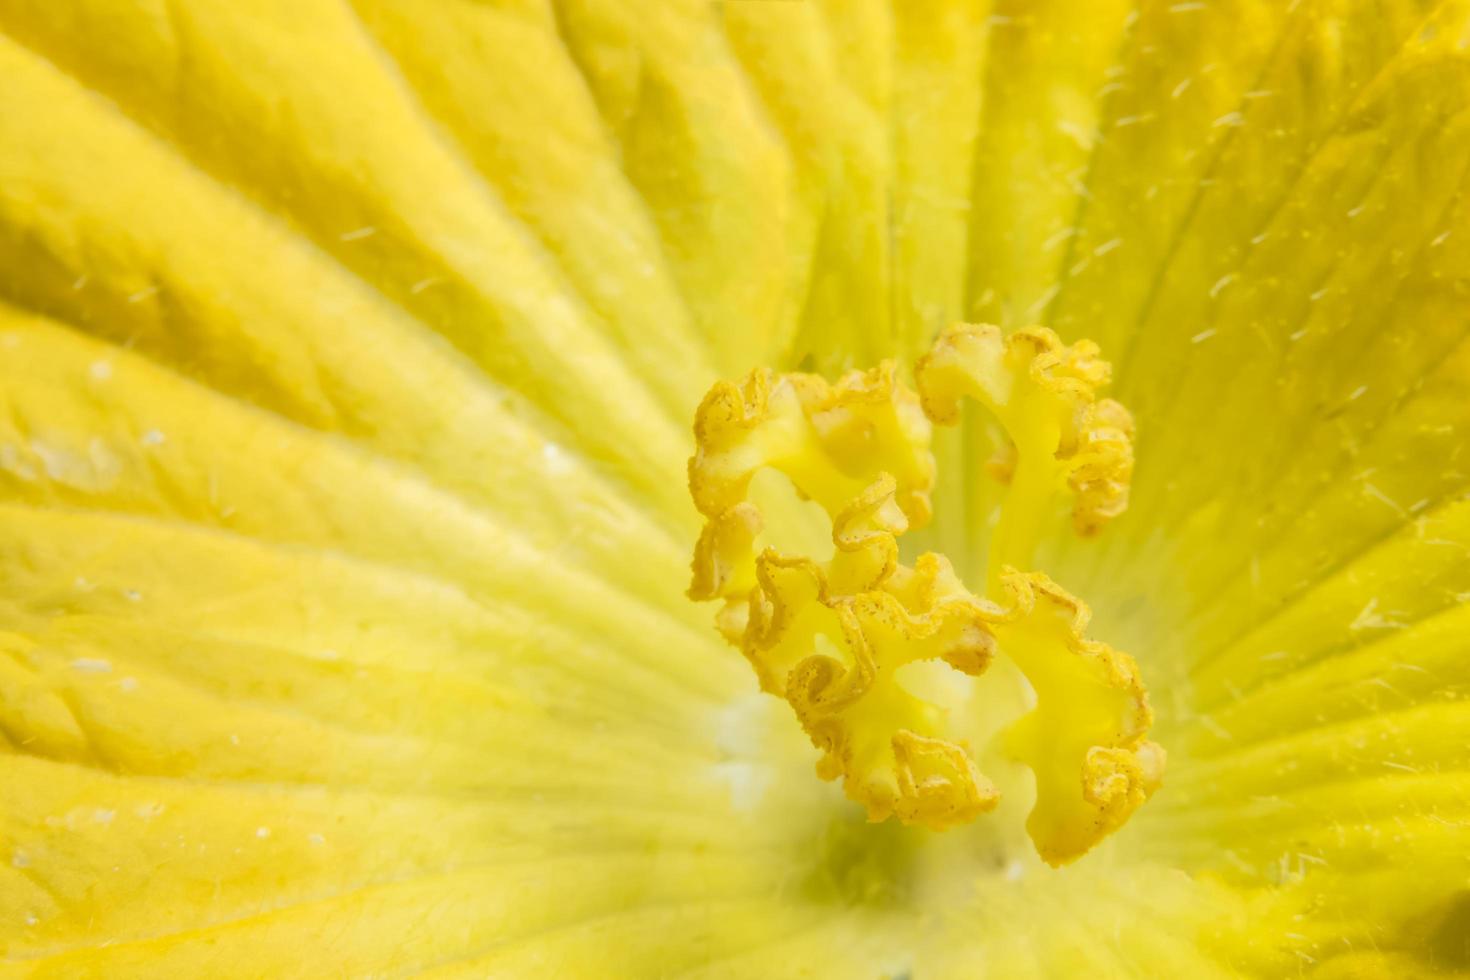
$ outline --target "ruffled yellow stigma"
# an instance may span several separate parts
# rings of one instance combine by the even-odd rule
[[[990,550],[988,580],[993,589],[1004,565],[1025,567],[1029,561],[1056,495],[1065,490],[1074,494],[1073,521],[1077,533],[1088,537],[1126,509],[1133,466],[1133,420],[1118,401],[1097,398],[1096,391],[1110,380],[1111,369],[1091,340],[1065,346],[1049,328],[1025,328],[1004,337],[998,327],[962,325],[945,332],[915,366],[915,378],[926,414],[937,424],[956,424],[962,396],[979,401],[1000,423],[1009,439],[1008,456],[990,472],[1011,486]]]
[[[1055,866],[1075,859],[1117,828],[1161,785],[1165,761],[1164,749],[1145,738],[1153,720],[1146,693],[1132,657],[1083,636],[1091,614],[1087,606],[1040,573],[1023,574],[1006,567],[1000,580],[1009,600],[1011,617],[997,633],[1005,653],[1016,662],[1036,692],[1037,706],[1010,729],[1007,741],[1012,754],[1030,767],[1036,778],[1037,802],[1027,821],[1027,831],[1042,858]]]
[[[921,397],[902,384],[891,361],[831,384],[817,376],[756,370],[740,385],[718,383],[701,403],[695,422],[697,450],[689,466],[692,497],[708,521],[695,548],[690,598],[724,600],[718,628],[749,659],[764,690],[788,701],[822,756],[817,768],[823,779],[838,779],[874,822],[893,817],[939,830],[972,820],[999,802],[999,792],[977,769],[966,744],[953,735],[946,711],[907,690],[901,668],[920,661],[938,661],[969,677],[980,677],[998,651],[1013,658],[1037,694],[1037,706],[1008,731],[1007,747],[1035,773],[1038,799],[1026,826],[1042,857],[1054,865],[1075,859],[1124,822],[1160,783],[1164,752],[1145,738],[1152,717],[1132,658],[1083,636],[1090,612],[1044,575],[1013,569],[1028,559],[1056,493],[1071,491],[1076,530],[1088,535],[1125,508],[1132,465],[1131,419],[1121,405],[1094,396],[1109,370],[1088,341],[1065,347],[1050,331],[1035,327],[1004,338],[997,328],[962,326],[945,333],[915,368]],[[922,554],[911,568],[900,562],[897,538],[929,520],[935,473],[930,426],[958,421],[960,396],[972,396],[997,416],[1014,447],[1014,467],[997,466],[1011,484],[993,548],[986,596],[972,594],[942,555]],[[766,520],[749,497],[752,478],[763,468],[783,473],[803,499],[816,501],[830,518],[833,554],[826,560],[756,548]]]
[[[754,370],[740,386],[718,382],[702,401],[695,419],[696,454],[689,462],[690,489],[696,506],[708,520],[695,551],[690,597],[697,600],[724,598],[727,605],[719,620],[723,633],[735,643],[745,631],[745,609],[755,583],[754,542],[765,525],[760,511],[746,500],[751,480],[763,467],[783,472],[803,497],[817,501],[831,517],[838,554],[832,571],[840,589],[858,592],[889,574],[898,557],[895,536],[929,521],[935,465],[930,449],[931,427],[914,393],[899,383],[891,361],[870,371],[851,373],[834,386],[814,374],[776,374],[765,368]],[[884,476],[892,485],[892,493],[880,495],[873,487]]]

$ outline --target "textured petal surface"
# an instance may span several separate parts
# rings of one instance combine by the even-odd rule
[[[1440,0],[1043,0],[808,0],[798,3],[684,0],[0,0],[0,973],[21,975],[868,976],[1429,976],[1470,970],[1470,339],[1470,4]],[[699,394],[756,367],[829,371],[915,355],[961,317],[1097,340],[1139,425],[1132,508],[1090,541],[1047,538],[1038,563],[1094,608],[1093,630],[1132,652],[1148,680],[1169,780],[1121,832],[1075,866],[1045,869],[1023,840],[1031,777],[982,745],[1022,703],[1018,687],[972,705],[979,764],[1008,794],[983,823],[945,833],[872,825],[810,771],[818,753],[683,595],[699,519],[684,487]],[[938,435],[934,522],[912,537],[979,583],[999,489],[983,475],[997,435],[979,411]],[[773,534],[812,535],[811,507],[786,498],[766,509]]]

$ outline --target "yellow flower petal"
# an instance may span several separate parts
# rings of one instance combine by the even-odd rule
[[[918,0],[783,4],[585,0],[13,2],[0,9],[0,910],[3,971],[24,975],[441,974],[963,976],[1437,976],[1468,969],[1465,763],[1466,428],[1467,6],[1457,0],[1126,2]],[[1140,423],[1131,508],[1087,542],[1046,534],[1036,560],[1095,609],[1095,630],[1137,655],[1170,759],[1169,785],[1100,848],[1059,872],[1040,866],[1018,834],[1032,786],[996,738],[1028,706],[1002,657],[946,721],[1004,796],[986,825],[947,831],[868,825],[810,771],[819,753],[762,706],[747,670],[682,595],[699,523],[683,487],[694,400],[720,376],[911,362],[941,328],[959,320],[1046,325],[1067,343],[1093,336],[1117,365],[1114,393]],[[933,520],[904,541],[952,556],[954,574],[977,582],[1003,487],[983,470],[1005,441],[975,416],[934,435]],[[749,591],[759,540],[831,540],[819,516],[756,485],[765,528],[739,522],[705,552],[703,593]],[[916,787],[949,757],[918,736],[903,743]],[[858,537],[895,517],[870,509],[847,525]],[[1126,428],[1117,416],[1093,429],[1112,447]],[[1106,493],[1104,470],[1073,489]],[[1134,774],[1109,754],[1101,776]]]

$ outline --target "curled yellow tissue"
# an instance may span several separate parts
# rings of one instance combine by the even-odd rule
[[[1004,337],[997,327],[963,325],[945,332],[914,368],[920,392],[905,387],[892,361],[830,383],[814,375],[754,370],[740,385],[716,384],[695,417],[696,452],[689,464],[691,494],[707,522],[695,547],[690,598],[724,601],[717,628],[749,660],[763,691],[786,700],[821,755],[817,775],[834,781],[876,821],[890,818],[942,831],[995,808],[1001,793],[980,771],[947,711],[906,689],[899,670],[909,664],[933,660],[978,679],[998,653],[1012,658],[1035,692],[1038,705],[1007,732],[1007,748],[1036,774],[1037,800],[1026,827],[1044,861],[1057,865],[1074,860],[1122,824],[1161,783],[1164,751],[1145,737],[1153,718],[1133,659],[1085,636],[1088,608],[1042,574],[1017,572],[1009,562],[1029,557],[1055,494],[1072,493],[1074,529],[1087,536],[1126,507],[1132,460],[1132,419],[1119,403],[1095,397],[1110,371],[1090,341],[1066,346],[1049,329],[1033,328]],[[898,537],[929,520],[935,475],[931,425],[957,422],[962,397],[974,398],[1002,423],[1014,452],[1011,486],[989,558],[993,571],[984,594],[971,593],[942,554],[924,553],[910,567],[899,560]],[[799,496],[819,504],[830,522],[833,551],[829,559],[756,548],[766,526],[761,510],[748,497],[753,476],[766,467],[786,475]]]

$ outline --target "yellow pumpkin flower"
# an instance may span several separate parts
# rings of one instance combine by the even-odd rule
[[[1437,0],[0,0],[0,976],[1013,977],[1436,977],[1470,972],[1470,2]]]

